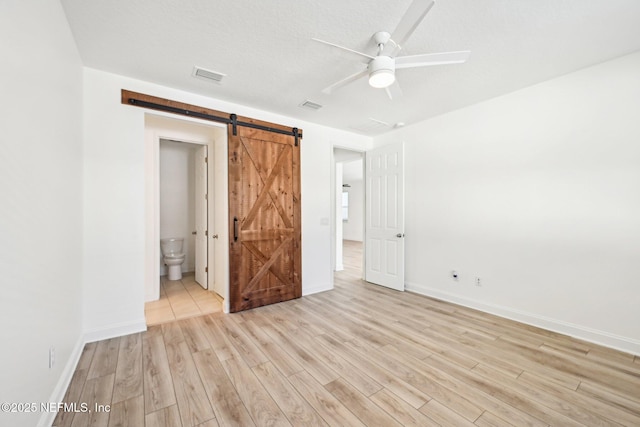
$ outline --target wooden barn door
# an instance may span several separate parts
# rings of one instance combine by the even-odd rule
[[[229,125],[229,169],[230,273],[230,311],[235,312],[301,297],[301,227],[300,182],[300,147],[296,145],[293,136],[238,126],[236,136]]]

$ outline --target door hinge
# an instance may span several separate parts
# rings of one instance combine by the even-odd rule
[[[205,194],[205,200],[208,200],[208,194]]]
[[[204,159],[205,163],[208,163],[208,157],[205,157]]]
[[[208,230],[205,230],[205,236],[208,236]]]
[[[208,267],[205,267],[205,273],[208,273]]]

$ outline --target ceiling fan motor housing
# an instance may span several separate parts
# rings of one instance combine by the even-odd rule
[[[382,31],[380,31],[375,33],[372,37],[375,42],[377,46],[382,45],[384,46],[390,39],[391,37],[390,33]]]
[[[374,87],[379,88],[385,88],[392,84],[395,80],[395,60],[388,56],[378,56],[369,62],[368,68],[369,70],[369,84]]]

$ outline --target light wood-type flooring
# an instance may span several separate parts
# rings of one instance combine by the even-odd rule
[[[336,275],[334,290],[236,314],[215,313],[149,327],[148,332],[87,344],[67,392],[66,402],[111,405],[110,412],[59,413],[55,426],[266,426],[270,425],[315,426],[511,426],[640,426],[640,358],[561,335],[411,293],[396,292],[360,281],[360,268],[349,267]]]
[[[222,300],[214,293],[204,289],[195,281],[195,277],[193,273],[185,273],[181,280],[173,281],[168,280],[166,276],[160,277],[160,296],[159,300],[145,303],[145,315],[147,326],[155,325],[196,316],[222,311]]]

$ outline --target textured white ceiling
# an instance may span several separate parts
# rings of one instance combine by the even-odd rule
[[[407,43],[401,55],[460,50],[472,50],[471,58],[466,64],[397,70],[397,77],[405,95],[390,101],[383,90],[370,88],[364,78],[330,95],[320,93],[323,88],[365,67],[358,57],[311,40],[315,37],[373,54],[372,33],[382,30],[392,32],[412,0],[280,0],[276,1],[168,0],[61,0],[83,60],[86,66],[348,130],[373,128],[364,134],[378,134],[392,129],[372,122],[369,118],[392,124],[399,122],[410,124],[635,51],[640,49],[640,0],[439,0]],[[190,76],[195,65],[226,74],[222,84],[214,84]],[[303,110],[298,105],[308,99],[323,105],[319,111]]]

